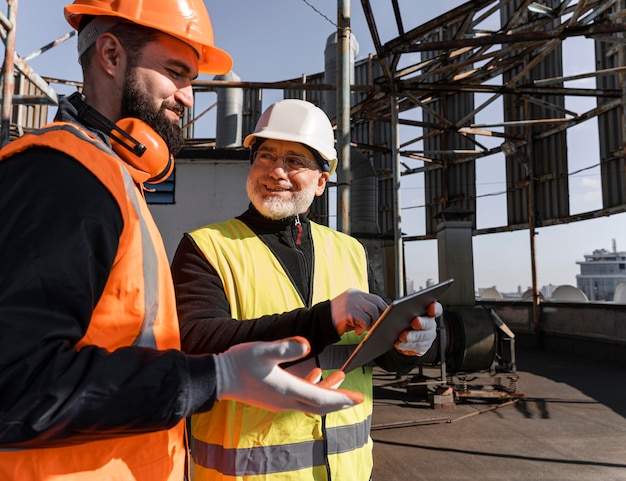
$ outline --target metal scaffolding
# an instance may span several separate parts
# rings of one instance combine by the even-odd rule
[[[436,218],[450,211],[467,212],[475,234],[525,229],[589,219],[626,211],[625,136],[626,63],[625,35],[626,0],[473,0],[409,30],[398,0],[388,0],[388,7],[394,11],[397,36],[384,43],[378,35],[377,21],[371,0],[360,0],[376,53],[356,63],[354,81],[346,89],[344,70],[334,83],[325,83],[324,72],[276,82],[198,80],[193,84],[196,95],[222,88],[244,88],[248,119],[244,119],[244,129],[251,130],[260,112],[261,92],[268,89],[284,91],[285,96],[306,98],[319,103],[325,93],[339,92],[335,122],[352,148],[360,150],[371,161],[378,179],[380,237],[395,241],[396,254],[401,252],[403,242],[436,238]],[[50,83],[63,81],[39,77],[15,51],[14,26],[18,0],[8,0],[8,15],[0,15],[5,52],[2,88],[2,144],[29,128],[37,128],[43,121],[46,106],[58,102]],[[603,208],[573,215],[569,209],[567,130],[591,119],[599,123],[598,161],[602,179]],[[476,161],[495,154],[503,155],[506,168],[507,225],[483,229],[476,229]],[[400,235],[399,178],[419,172],[424,174],[426,193],[426,234],[410,237]],[[562,43],[573,37],[592,39],[595,44],[596,70],[565,77],[563,73]],[[349,1],[338,0],[338,37],[349,35]],[[477,115],[497,102],[503,106],[498,118],[488,124],[476,122]],[[581,112],[567,109],[565,100],[575,98],[595,98],[595,106]],[[594,78],[595,88],[570,87],[573,80]],[[188,138],[189,144],[215,149],[214,140]],[[340,195],[349,202],[350,181],[342,178]],[[69,38],[69,34],[42,48],[42,52]],[[346,42],[337,43],[344,52],[340,60],[345,63]],[[349,206],[339,203],[338,209],[349,213]],[[340,144],[344,157],[350,152]],[[386,8],[377,0],[376,9]]]

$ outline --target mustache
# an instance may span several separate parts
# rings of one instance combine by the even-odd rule
[[[164,102],[161,108],[161,110],[165,110],[166,109],[174,112],[180,117],[182,117],[184,112],[184,106],[180,103],[177,102],[167,103]]]

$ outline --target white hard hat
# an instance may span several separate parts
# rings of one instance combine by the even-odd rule
[[[334,147],[334,134],[332,126],[326,114],[312,103],[296,99],[285,99],[269,106],[264,112],[257,123],[254,132],[246,137],[243,143],[244,147],[252,147],[258,137],[264,139],[271,139],[298,142],[308,147],[321,157],[321,161],[327,164],[324,169],[332,175],[337,167],[337,153]]]

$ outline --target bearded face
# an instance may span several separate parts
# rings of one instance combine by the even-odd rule
[[[132,68],[127,72],[122,99],[121,113],[122,117],[133,117],[144,121],[158,133],[163,139],[168,147],[171,154],[175,155],[182,149],[184,140],[182,129],[179,122],[174,122],[166,116],[166,110],[171,110],[182,116],[184,108],[181,104],[163,101],[160,107],[155,106],[154,98],[143,86],[139,81],[136,73],[136,69]]]
[[[264,217],[275,220],[286,218],[307,212],[315,197],[323,194],[328,178],[328,173],[322,172],[308,147],[300,143],[275,139],[265,139],[260,149],[256,151],[248,176],[246,187],[247,193],[253,205]]]
[[[316,185],[312,183],[308,185],[304,185],[301,190],[291,192],[288,196],[282,195],[273,195],[267,193],[267,187],[262,186],[257,183],[254,178],[248,177],[246,188],[249,198],[254,206],[264,217],[274,220],[278,220],[306,212],[312,203],[316,195]]]

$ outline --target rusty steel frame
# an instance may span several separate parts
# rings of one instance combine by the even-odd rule
[[[407,29],[398,0],[388,0],[395,16],[397,36],[383,43],[379,35],[371,0],[360,0],[376,53],[365,61],[379,64],[382,75],[365,85],[351,85],[349,90],[361,94],[362,100],[351,106],[350,121],[353,126],[363,123],[394,121],[401,125],[427,129],[420,134],[399,141],[399,156],[411,162],[417,160],[448,166],[475,160],[501,152],[502,147],[485,147],[477,137],[497,137],[514,142],[517,148],[594,118],[614,108],[624,110],[626,87],[610,89],[570,88],[564,85],[567,80],[615,75],[622,79],[626,76],[626,66],[581,73],[575,76],[527,80],[529,71],[569,38],[580,36],[613,44],[624,59],[626,23],[622,0],[471,0],[412,29]],[[15,39],[11,31],[19,0],[7,0],[9,18],[0,13],[0,33],[5,43],[4,72],[16,70],[39,88],[42,95],[13,95],[13,75],[3,75],[2,126],[2,144],[8,142],[12,105],[27,104],[56,105],[57,99],[51,83],[81,84],[71,81],[41,77],[29,67],[26,60],[70,38],[71,34],[64,36],[23,59],[15,53]],[[474,124],[475,115],[497,100],[512,96],[519,102],[528,102],[554,109],[554,119],[522,119],[517,125],[546,123],[546,128],[534,138],[495,130],[512,124],[503,120],[487,124]],[[337,86],[323,83],[323,72],[301,78],[272,82],[194,81],[194,93],[215,92],[215,88],[271,89],[286,90],[290,89],[324,91],[335,90]],[[415,109],[429,110],[434,101],[451,93],[485,93],[487,98],[460,119],[449,119],[439,111],[432,110],[429,122],[412,120],[404,115]],[[445,149],[430,152],[414,147],[420,141],[450,134],[463,135],[474,145],[474,149]],[[583,112],[573,112],[549,103],[545,98],[556,95],[602,99],[604,103]],[[625,205],[547,220],[542,225],[576,221],[626,211]],[[484,22],[507,7],[512,13],[501,28],[495,32],[483,27]],[[369,144],[360,140],[351,144],[371,153],[392,153],[392,146]],[[529,228],[523,223],[474,231],[479,234]],[[409,162],[401,161],[402,176],[424,171],[425,167],[412,167]],[[501,78],[505,72],[516,72],[505,84],[494,85],[494,79]],[[405,62],[408,56],[426,52],[432,56]],[[406,241],[433,238],[432,234],[403,239]],[[562,21],[557,28],[549,28],[556,17]],[[622,114],[621,137],[626,139]],[[624,157],[624,147],[616,155]]]

